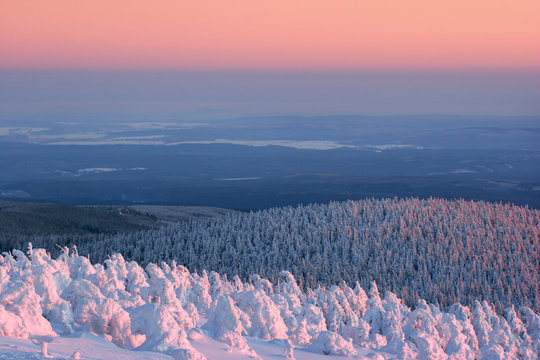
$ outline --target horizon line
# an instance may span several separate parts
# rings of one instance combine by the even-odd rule
[[[189,73],[296,73],[304,73],[308,74],[319,73],[361,73],[370,72],[377,73],[394,72],[398,73],[405,72],[475,72],[484,72],[488,73],[499,72],[540,72],[540,65],[538,66],[504,66],[482,67],[473,66],[467,67],[424,66],[404,67],[310,67],[0,67],[0,72],[67,72],[119,72],[132,73],[145,72],[164,73],[168,72]]]

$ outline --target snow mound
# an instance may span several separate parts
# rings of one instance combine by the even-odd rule
[[[190,273],[186,268],[175,263],[150,264],[144,268],[134,262],[126,262],[120,254],[113,255],[103,264],[92,264],[88,259],[66,249],[55,260],[43,250],[30,248],[27,254],[17,250],[0,256],[0,336],[27,339],[40,344],[43,355],[70,332],[92,334],[123,349],[161,353],[168,359],[205,360],[204,345],[213,342],[240,358],[259,358],[257,351],[278,347],[283,357],[293,359],[318,358],[322,356],[380,356],[408,359],[506,359],[537,360],[540,347],[540,316],[528,307],[507,308],[503,315],[496,312],[492,304],[477,300],[472,308],[455,303],[445,311],[422,300],[412,310],[394,294],[388,291],[383,298],[374,282],[367,294],[357,283],[354,289],[345,284],[302,291],[291,274],[285,271],[280,273],[280,281],[277,286],[255,274],[246,283],[235,277],[230,281],[214,272]],[[210,351],[209,359],[216,354]],[[70,355],[78,351],[72,348]]]
[[[313,342],[307,349],[308,351],[316,353],[321,353],[325,355],[355,356],[357,353],[352,343],[343,339],[340,335],[334,332],[324,331],[319,333],[317,337]]]

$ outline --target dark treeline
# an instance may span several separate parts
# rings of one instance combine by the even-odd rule
[[[359,201],[335,202],[329,204],[279,208],[249,213],[231,213],[220,217],[192,220],[155,230],[115,235],[91,235],[19,237],[10,240],[11,248],[23,248],[28,241],[54,252],[58,245],[77,245],[80,254],[88,254],[93,261],[102,261],[114,252],[120,252],[128,259],[143,263],[174,260],[194,271],[210,270],[246,278],[254,272],[277,282],[280,270],[290,270],[304,287],[359,282],[362,287],[369,288],[371,281],[376,281],[380,289],[394,291],[411,307],[421,298],[445,306],[455,303],[472,304],[475,299],[489,300],[499,310],[511,304],[528,306],[539,312],[540,211],[511,205],[466,201],[403,199],[365,200]]]

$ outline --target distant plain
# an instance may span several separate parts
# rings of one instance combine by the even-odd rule
[[[8,124],[0,129],[0,195],[3,199],[91,205],[100,204],[153,204],[211,206],[243,210],[259,209],[287,205],[373,197],[429,197],[458,198],[508,202],[540,208],[540,123],[536,117],[447,116],[436,115],[416,116],[337,116],[287,116],[240,118],[202,122],[156,121],[121,121],[107,125],[59,121],[45,124],[30,121]]]

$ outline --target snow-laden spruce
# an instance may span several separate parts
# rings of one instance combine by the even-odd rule
[[[457,302],[472,306],[478,297],[490,301],[500,314],[509,305],[525,305],[540,312],[540,267],[540,211],[518,206],[469,201],[402,199],[367,200],[335,202],[329,204],[279,208],[249,213],[231,213],[221,217],[187,221],[167,228],[134,234],[125,234],[112,237],[53,237],[29,239],[21,238],[4,249],[23,248],[29,241],[52,252],[56,251],[56,245],[77,245],[81,254],[89,254],[93,261],[102,262],[115,252],[121,252],[127,259],[137,261],[143,265],[152,262],[175,260],[192,271],[212,270],[230,276],[237,275],[244,280],[256,272],[276,285],[281,269],[289,270],[297,279],[302,289],[324,285],[339,285],[343,280],[351,287],[357,282],[366,289],[374,280],[382,291],[392,290],[409,306],[414,306],[422,298],[445,307]]]
[[[298,350],[337,356],[355,357],[367,349],[405,359],[537,359],[540,348],[540,317],[528,307],[508,307],[500,317],[489,303],[476,301],[472,307],[454,304],[445,312],[421,299],[413,311],[394,294],[388,291],[382,296],[374,282],[367,293],[357,284],[353,289],[345,285],[302,290],[289,272],[283,271],[277,286],[255,274],[245,283],[235,276],[231,281],[214,272],[190,273],[186,268],[175,263],[148,264],[144,270],[137,262],[126,262],[121,254],[114,254],[102,264],[92,264],[89,259],[67,249],[55,260],[44,250],[30,247],[27,253],[15,250],[0,257],[0,336],[32,338],[52,337],[83,330],[99,334],[123,348],[162,352],[176,359],[206,359],[190,342],[201,334],[208,335],[230,347],[257,358],[257,353],[248,345],[247,336],[269,341],[283,341],[283,357],[293,360]]]

